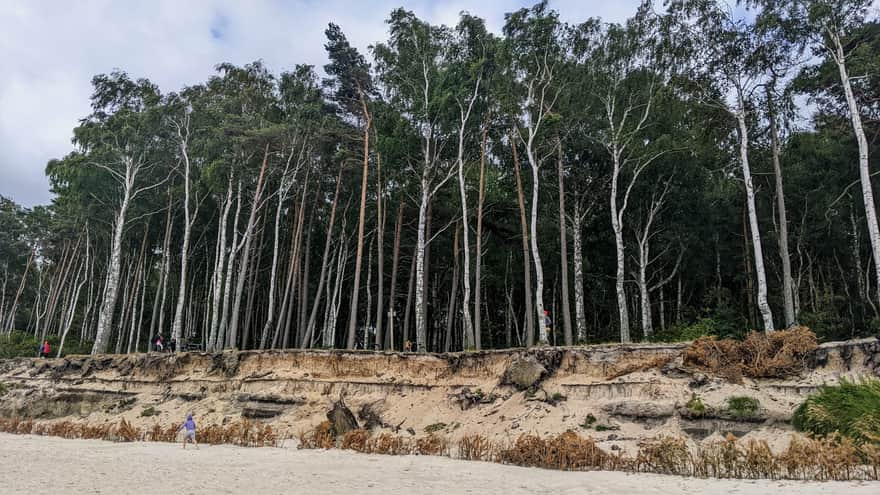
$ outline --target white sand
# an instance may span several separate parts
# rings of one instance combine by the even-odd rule
[[[55,494],[78,493],[101,494],[150,494],[165,493],[198,494],[243,493],[248,495],[285,493],[326,494],[495,494],[509,495],[530,493],[553,494],[685,494],[812,495],[841,493],[852,495],[880,493],[880,483],[813,483],[782,481],[754,481],[708,480],[668,476],[611,472],[563,472],[506,466],[489,463],[459,461],[437,457],[364,455],[341,451],[300,451],[288,448],[240,448],[228,446],[203,446],[198,450],[165,443],[120,443],[0,434],[0,493]]]

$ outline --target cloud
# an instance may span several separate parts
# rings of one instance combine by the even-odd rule
[[[52,198],[44,171],[46,162],[71,152],[71,131],[89,111],[90,81],[93,75],[120,69],[135,77],[147,77],[166,92],[206,80],[220,61],[244,64],[261,58],[275,73],[301,62],[321,67],[326,61],[323,31],[329,21],[339,24],[352,42],[362,50],[385,37],[387,13],[400,4],[433,23],[455,24],[461,10],[483,17],[492,31],[500,31],[505,13],[532,3],[521,0],[383,0],[366,2],[354,0],[269,0],[244,2],[233,0],[155,0],[151,2],[123,2],[108,0],[7,0],[0,2],[0,59],[4,63],[0,81],[0,194],[28,206],[46,203]],[[551,3],[567,22],[579,22],[593,15],[620,22],[633,12],[638,0],[558,0]]]

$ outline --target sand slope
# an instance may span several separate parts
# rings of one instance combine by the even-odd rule
[[[880,493],[880,483],[811,483],[784,481],[707,480],[669,476],[612,472],[562,472],[506,466],[488,463],[458,461],[439,457],[361,455],[342,451],[300,451],[288,448],[269,448],[251,449],[226,446],[202,446],[199,450],[161,443],[117,443],[0,434],[0,493],[53,494],[79,493],[100,494],[151,494],[162,493],[203,494],[244,493],[248,495],[290,493],[329,494],[384,494],[388,495],[433,494],[579,494],[687,494],[812,495],[842,493],[853,495]]]

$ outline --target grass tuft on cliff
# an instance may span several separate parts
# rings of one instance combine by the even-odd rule
[[[842,379],[839,385],[823,387],[820,391],[812,395],[798,407],[793,416],[793,424],[797,430],[823,436],[838,432],[860,444],[867,442],[880,444],[880,379],[866,378],[856,381]]]

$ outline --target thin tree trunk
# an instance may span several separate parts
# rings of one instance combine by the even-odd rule
[[[739,94],[739,109],[736,113],[740,134],[740,156],[746,190],[749,221],[754,253],[756,275],[758,287],[757,300],[759,310],[763,320],[765,332],[772,332],[775,328],[772,315],[767,298],[767,284],[763,258],[761,241],[755,202],[755,193],[748,160],[748,131],[745,119],[744,100]]]
[[[360,276],[362,268],[367,189],[369,169],[369,138],[371,119],[363,96],[361,96],[361,103],[365,119],[364,130],[363,165],[359,214],[358,235],[356,253],[355,268],[350,306],[346,346],[349,350],[354,348],[356,337],[358,310],[358,299],[360,288]]]
[[[512,133],[510,141],[512,149],[517,189],[518,204],[520,213],[520,220],[522,231],[522,244],[524,268],[524,297],[526,317],[526,346],[530,347],[534,345],[534,314],[532,300],[531,267],[531,263],[529,251],[529,233],[526,215],[523,190],[516,141]]]
[[[384,243],[383,243],[385,223],[385,203],[383,199],[381,167],[381,157],[377,156],[377,219],[376,232],[377,254],[377,296],[375,324],[375,339],[374,343],[376,349],[381,349],[384,343],[383,328],[383,309],[384,301],[383,296],[384,288],[383,284],[384,280]]]
[[[537,215],[539,195],[539,165],[534,155],[533,144],[533,136],[530,131],[530,137],[527,143],[526,148],[527,157],[532,171],[532,197],[530,227],[531,252],[535,269],[535,308],[538,318],[538,327],[539,331],[538,340],[538,345],[548,345],[548,328],[543,299],[544,281],[543,267],[537,242]]]
[[[317,312],[319,308],[320,300],[320,296],[326,282],[329,256],[331,246],[333,237],[333,230],[338,202],[340,188],[342,180],[342,174],[343,168],[340,164],[333,201],[331,205],[330,217],[328,223],[327,231],[324,249],[322,256],[322,267],[315,299],[313,303],[305,335],[303,340],[300,346],[305,348],[312,340],[316,324]],[[327,304],[331,304],[328,299]]]
[[[216,251],[216,261],[212,281],[211,313],[208,340],[208,345],[206,350],[211,351],[215,350],[219,325],[219,317],[220,305],[223,295],[223,276],[226,260],[226,252],[227,222],[232,203],[232,174],[229,175],[226,195],[224,199],[218,227],[218,237]]]
[[[447,312],[446,331],[444,346],[444,352],[448,352],[451,350],[453,325],[455,318],[456,307],[460,265],[459,264],[459,254],[460,250],[459,246],[460,232],[461,228],[456,224],[453,248],[454,264],[450,295]]]
[[[255,190],[250,214],[246,230],[243,236],[244,237],[243,256],[239,268],[232,308],[232,315],[226,340],[228,347],[234,347],[238,345],[238,329],[240,320],[239,315],[241,307],[241,299],[245,285],[251,250],[251,245],[253,237],[257,214],[259,209],[262,195],[262,186],[269,155],[269,146],[267,142],[265,148],[264,155]]]
[[[222,347],[227,347],[226,341],[227,331],[229,324],[229,311],[231,298],[233,274],[238,253],[242,246],[239,242],[238,222],[242,204],[242,200],[241,196],[242,186],[241,179],[239,179],[236,198],[236,210],[233,220],[233,237],[227,263],[224,281],[222,309],[219,328],[216,336],[216,340],[212,347],[215,351]]]
[[[388,323],[385,340],[385,348],[393,350],[395,342],[394,327],[396,312],[396,289],[398,276],[400,245],[400,239],[402,226],[403,212],[403,202],[401,202],[398,209],[397,220],[395,224],[395,233],[393,245],[392,262],[392,271],[389,296]]]
[[[561,141],[557,136],[557,145],[558,153],[557,170],[559,189],[559,220],[561,255],[561,295],[562,299],[561,304],[562,317],[564,328],[564,337],[565,345],[570,346],[573,342],[570,306],[569,301],[568,264],[569,262],[567,248],[565,196],[563,162],[563,153]]]
[[[575,313],[577,337],[577,343],[584,343],[587,339],[584,291],[583,260],[582,235],[582,227],[583,218],[581,210],[581,199],[577,197],[574,203],[574,208],[571,225],[572,229],[574,255],[574,281],[575,303]]]
[[[851,122],[858,146],[859,154],[859,172],[870,242],[872,250],[878,298],[880,298],[880,227],[878,223],[874,199],[869,160],[869,147],[863,127],[860,111],[852,90],[851,82],[847,72],[845,56],[842,42],[838,33],[829,30],[830,37],[834,45],[832,53],[838,69],[842,85],[849,110]]]
[[[476,350],[482,350],[481,333],[481,326],[482,314],[481,309],[482,255],[482,233],[483,211],[485,196],[485,177],[487,146],[487,140],[488,126],[484,124],[481,134],[481,145],[480,174],[478,195],[477,216],[475,262],[475,279],[474,308],[474,330],[475,346]]]
[[[779,147],[775,106],[775,99],[773,93],[775,82],[775,76],[772,85],[767,86],[767,95],[768,117],[770,128],[771,147],[775,181],[779,231],[779,254],[782,264],[784,316],[786,327],[792,327],[796,322],[793,298],[793,284],[789,246],[787,216],[783,186],[783,179],[780,161],[780,151]]]
[[[190,161],[188,153],[189,123],[189,115],[187,114],[185,124],[177,126],[177,130],[180,141],[180,149],[184,164],[184,236],[181,248],[180,280],[177,305],[172,326],[172,338],[174,342],[181,343],[184,306],[187,302],[186,294],[190,238],[192,228],[197,216],[197,212],[190,213]]]

